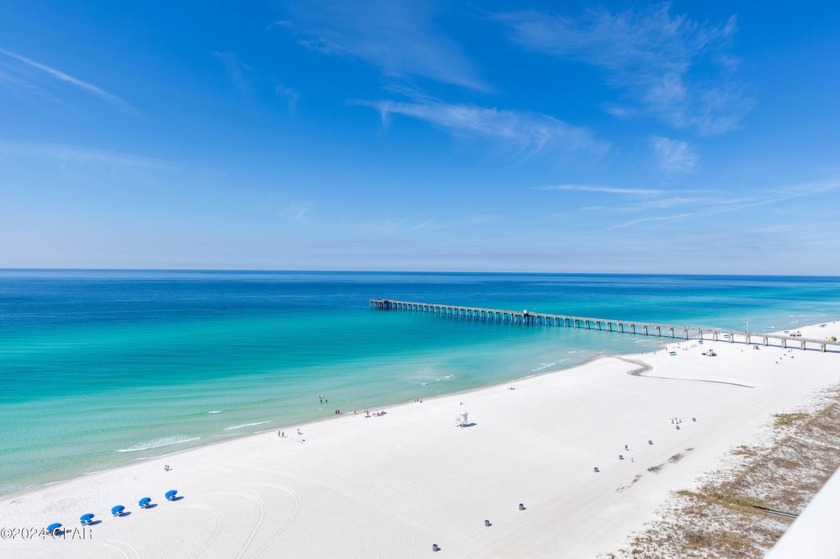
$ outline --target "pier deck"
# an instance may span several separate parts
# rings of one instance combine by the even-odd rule
[[[404,301],[389,299],[369,299],[369,305],[375,309],[420,312],[449,317],[530,326],[541,326],[564,327],[628,334],[688,340],[692,339],[722,341],[787,348],[791,347],[803,350],[818,350],[824,352],[840,352],[840,342],[835,342],[813,338],[805,338],[792,335],[743,332],[714,328],[675,325],[562,315],[527,311],[519,311]]]

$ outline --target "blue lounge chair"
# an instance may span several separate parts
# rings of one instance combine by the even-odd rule
[[[138,503],[141,508],[146,508],[150,506],[151,504],[151,498],[147,497],[143,497],[145,498],[140,499],[139,503]]]
[[[62,528],[62,524],[60,523],[54,523],[49,525],[46,529],[49,533],[53,534],[60,530]]]
[[[178,493],[177,490],[171,490],[167,492],[166,491],[165,498],[169,501],[173,501]]]
[[[112,507],[111,511],[113,516],[117,517],[122,515],[124,511],[125,507],[121,505],[117,505],[113,507]]]
[[[88,513],[83,515],[80,517],[80,522],[82,525],[86,525],[91,523],[95,515],[92,513]]]

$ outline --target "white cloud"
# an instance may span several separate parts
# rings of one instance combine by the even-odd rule
[[[122,99],[94,85],[44,64],[10,51],[4,49],[0,49],[0,53],[25,65],[30,68],[33,68],[55,79],[73,86],[96,96],[112,104],[131,111],[135,113],[135,109],[128,103]],[[7,82],[29,83],[20,72],[19,75],[13,79],[7,77]]]
[[[306,47],[328,54],[355,58],[377,67],[388,77],[404,79],[417,76],[440,82],[478,90],[490,89],[480,78],[477,71],[458,45],[436,29],[434,23],[438,6],[434,2],[410,0],[406,1],[372,0],[365,2],[353,2],[346,0],[309,0],[284,3],[289,16],[276,25],[292,30]]]
[[[400,102],[393,101],[357,101],[353,103],[377,109],[386,125],[394,114],[406,116],[425,121],[445,129],[456,136],[473,137],[500,141],[515,146],[520,154],[533,154],[555,150],[567,152],[588,151],[601,155],[609,149],[609,144],[595,139],[587,129],[572,126],[547,115],[461,104],[451,104],[434,101]]]
[[[689,142],[670,139],[665,137],[654,137],[649,140],[657,162],[661,170],[667,173],[687,173],[692,172],[700,158]]]
[[[705,134],[720,133],[733,129],[752,106],[743,86],[735,77],[738,61],[729,52],[737,27],[734,15],[721,25],[713,25],[697,22],[684,15],[671,15],[669,4],[662,4],[643,11],[630,10],[611,12],[605,9],[591,10],[576,18],[531,11],[514,12],[496,16],[508,26],[514,42],[528,49],[596,66],[605,70],[609,83],[626,93],[627,102],[612,103],[607,109],[615,116],[654,115],[679,128],[693,128]]]

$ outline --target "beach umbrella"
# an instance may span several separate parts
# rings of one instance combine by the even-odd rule
[[[62,523],[53,523],[48,526],[46,530],[51,533],[53,533],[60,529],[62,527]]]
[[[121,505],[117,505],[113,507],[112,507],[111,511],[114,516],[120,516],[123,512],[125,508],[125,507]]]
[[[165,498],[168,500],[173,500],[178,492],[176,491],[178,490],[171,490],[167,492],[166,491]]]
[[[95,515],[92,513],[88,513],[81,516],[80,519],[81,524],[86,525],[84,524],[88,524],[91,522]]]
[[[141,499],[140,499],[139,503],[138,503],[141,508],[145,508],[149,506],[151,504],[151,500],[149,497],[145,497]]]

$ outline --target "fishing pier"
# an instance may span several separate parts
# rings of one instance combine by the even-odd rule
[[[786,348],[790,347],[805,350],[818,350],[822,352],[840,352],[840,342],[782,334],[755,333],[703,327],[685,326],[552,314],[528,311],[519,311],[404,301],[389,299],[369,299],[370,308],[378,310],[409,311],[436,315],[444,317],[527,326],[562,327],[600,331],[604,332],[689,340],[693,339],[702,340],[721,341]]]

